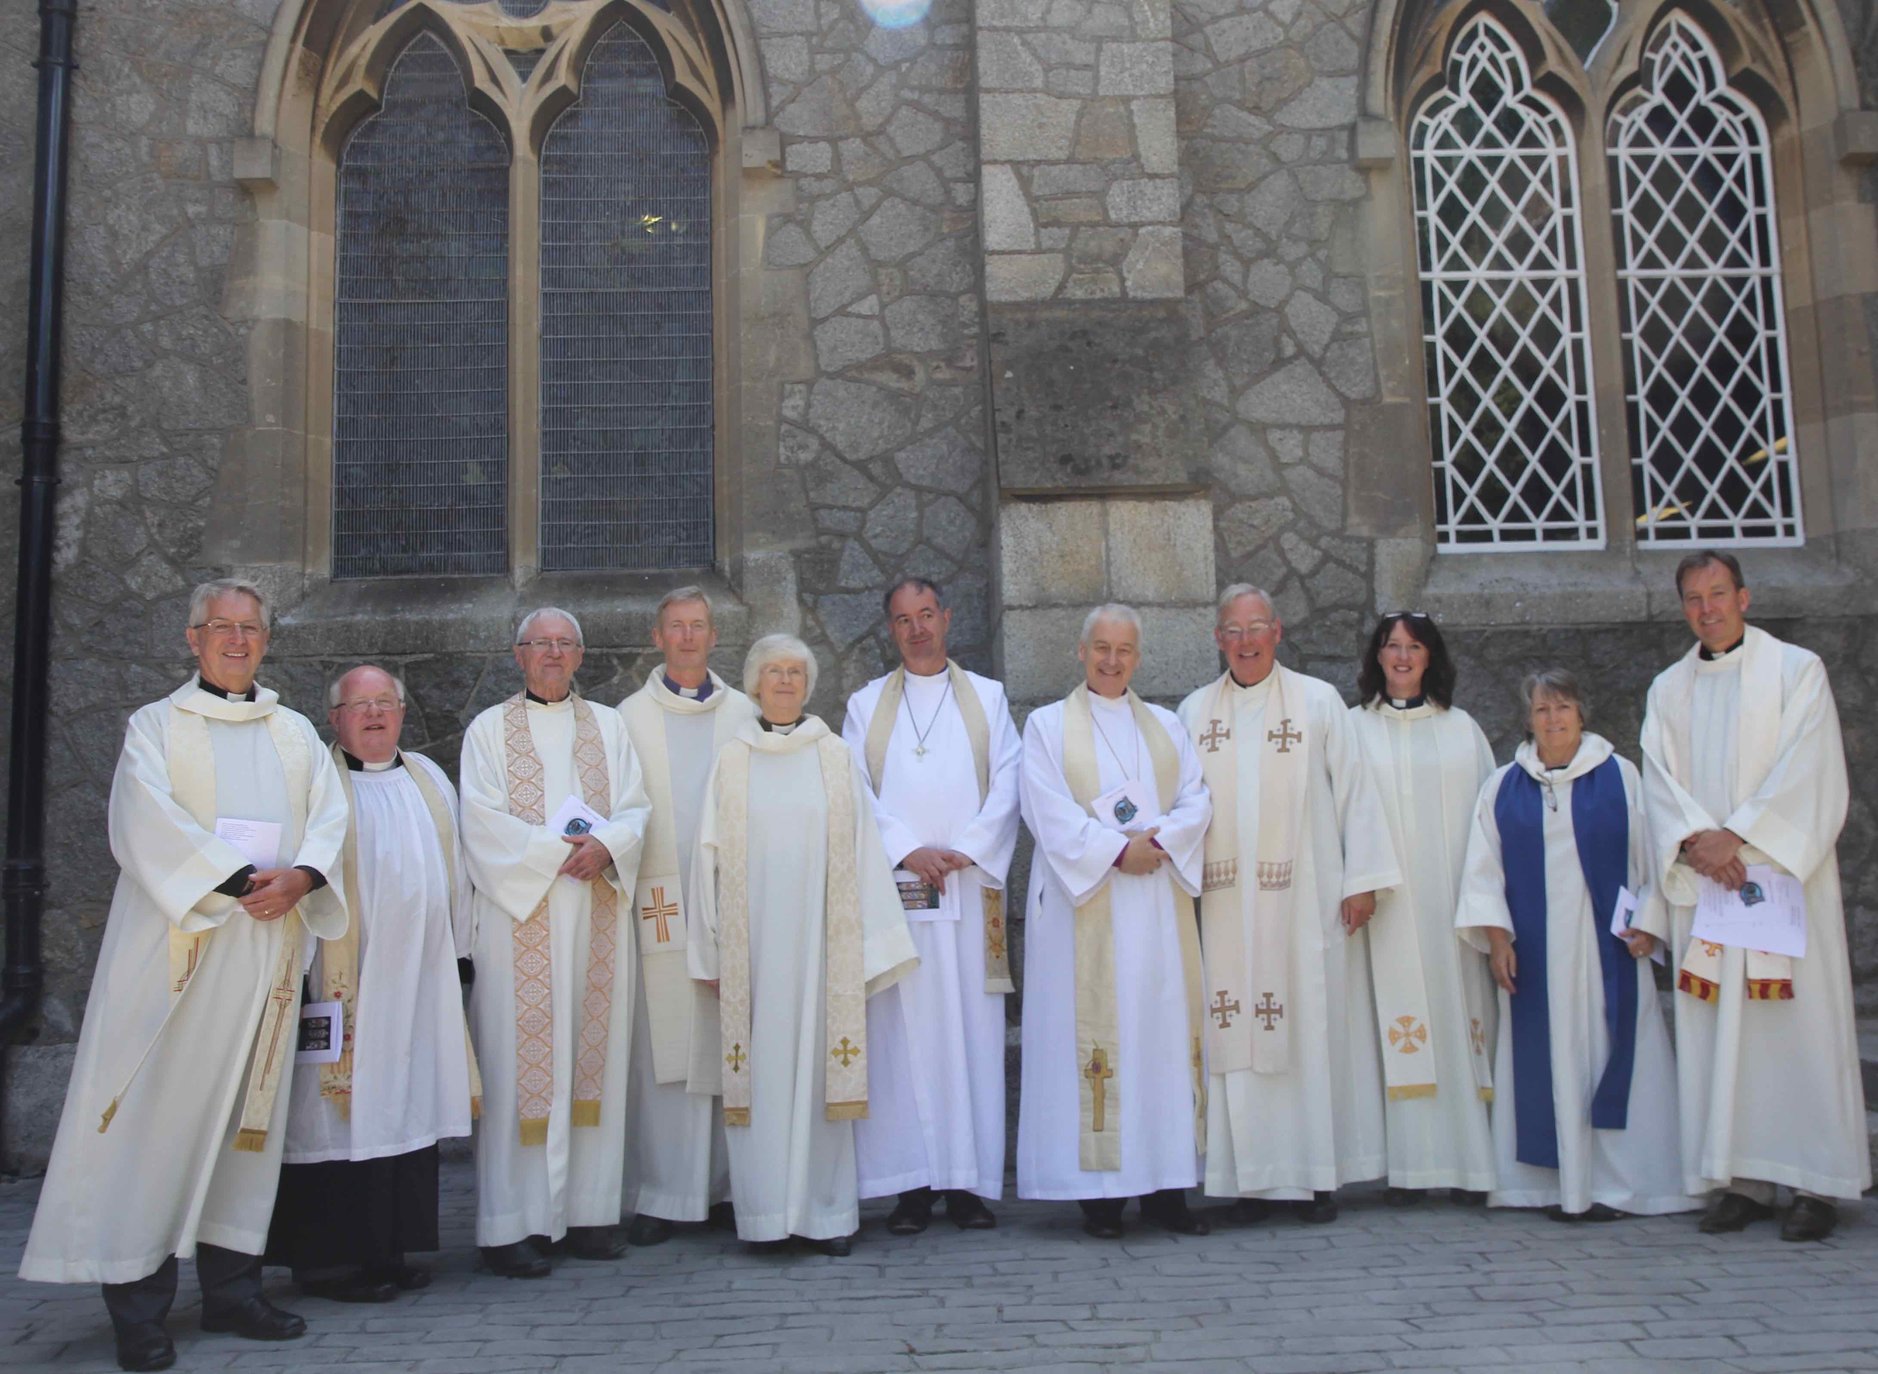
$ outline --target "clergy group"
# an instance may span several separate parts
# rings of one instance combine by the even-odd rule
[[[1564,1223],[1699,1210],[1710,1234],[1777,1218],[1782,1239],[1820,1240],[1870,1181],[1836,843],[1849,803],[1838,717],[1820,658],[1748,624],[1751,592],[1733,555],[1685,557],[1675,583],[1694,642],[1650,687],[1638,764],[1590,729],[1591,703],[1567,666],[1532,673],[1520,688],[1526,738],[1503,766],[1457,698],[1457,667],[1431,615],[1382,614],[1361,649],[1356,696],[1278,663],[1284,625],[1270,595],[1246,584],[1223,589],[1213,632],[1224,670],[1168,711],[1131,685],[1153,643],[1134,608],[1099,605],[1084,620],[1067,694],[1016,723],[1002,685],[953,661],[943,589],[908,577],[882,598],[898,665],[848,698],[838,731],[808,711],[820,665],[793,635],[759,637],[734,688],[709,667],[718,638],[707,593],[692,585],[664,595],[651,632],[660,663],[617,707],[580,695],[584,634],[572,612],[535,609],[514,628],[515,693],[467,722],[456,779],[402,743],[407,692],[394,671],[360,664],[330,683],[330,743],[258,679],[272,634],[267,596],[236,579],[204,583],[189,605],[190,680],[131,717],[109,799],[109,842],[120,871],[54,1150],[20,1273],[33,1281],[101,1284],[123,1369],[167,1368],[179,1259],[195,1259],[204,1331],[288,1341],[306,1325],[262,1294],[262,1265],[284,1265],[305,1294],[382,1303],[431,1281],[410,1256],[438,1249],[438,1141],[475,1135],[477,1247],[490,1274],[520,1280],[668,1241],[684,1225],[729,1228],[751,1246],[848,1255],[864,1198],[892,1198],[887,1232],[993,1228],[1006,1174],[1006,1000],[1017,990],[1010,923],[1024,907],[1017,1196],[1077,1203],[1090,1237],[1121,1238],[1131,1199],[1149,1226],[1205,1235],[1189,1193],[1227,1200],[1233,1221],[1333,1221],[1343,1185],[1381,1179],[1387,1202],[1535,1208]],[[1006,894],[1021,824],[1033,839],[1027,894]]]

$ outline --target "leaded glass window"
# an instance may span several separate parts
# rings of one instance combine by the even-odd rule
[[[345,144],[338,167],[334,330],[333,577],[501,573],[507,569],[507,407],[508,148],[494,127],[466,103],[463,80],[452,58],[437,38],[423,33],[406,46],[386,78],[382,108],[359,125]]]
[[[603,35],[588,57],[579,100],[561,115],[544,143],[541,160],[541,552],[545,569],[657,570],[707,565],[713,554],[713,436],[712,159],[709,139],[695,116],[668,96],[656,57],[644,39],[622,22]]]
[[[1600,547],[1604,539],[1586,328],[1587,318],[1576,162],[1568,123],[1554,102],[1534,88],[1526,61],[1504,27],[1481,15],[1459,31],[1448,55],[1442,88],[1424,103],[1411,122],[1410,143],[1434,465],[1437,542],[1444,549]]]
[[[1800,544],[1802,531],[1768,134],[1756,109],[1729,88],[1714,46],[1679,13],[1660,26],[1645,52],[1641,86],[1615,108],[1609,130],[1633,481],[1640,542]]]

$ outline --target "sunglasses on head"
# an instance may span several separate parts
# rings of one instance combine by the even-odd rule
[[[1384,612],[1382,619],[1386,620],[1403,619],[1426,621],[1431,619],[1430,614],[1422,611],[1402,610]]]

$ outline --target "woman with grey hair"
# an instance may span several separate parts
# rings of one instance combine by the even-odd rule
[[[1584,699],[1572,674],[1554,668],[1529,676],[1521,687],[1530,727],[1512,762],[1487,779],[1476,805],[1455,921],[1464,939],[1486,953],[1500,993],[1500,1022],[1493,1064],[1492,1128],[1497,1178],[1491,1205],[1545,1208],[1555,1221],[1612,1221],[1625,1214],[1655,1214],[1694,1209],[1701,1204],[1682,1193],[1675,1069],[1649,963],[1666,933],[1666,909],[1651,883],[1638,771],[1603,738],[1585,731]]]
[[[778,1245],[798,1236],[828,1255],[846,1255],[858,1223],[858,1185],[853,1124],[867,1109],[866,998],[898,982],[918,961],[863,778],[845,742],[805,709],[816,680],[816,659],[799,638],[774,633],[757,640],[746,659],[743,681],[761,716],[741,726],[720,751],[703,801],[688,930],[688,962],[692,976],[718,993],[720,1044],[693,1057],[692,1090],[722,1093],[737,1230],[746,1242]]]

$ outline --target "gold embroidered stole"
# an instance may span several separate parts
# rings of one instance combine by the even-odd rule
[[[301,921],[298,906],[280,918],[280,944],[250,1056],[248,1079],[233,1148],[245,1152],[263,1152],[278,1092],[291,1071],[290,1054],[296,1042]],[[166,736],[166,757],[173,798],[204,831],[213,831],[218,816],[213,749],[206,718],[171,701]],[[261,716],[280,762],[291,820],[284,837],[297,847],[304,835],[311,776],[311,753],[305,737],[278,709]],[[170,1006],[149,1045],[103,1113],[98,1131],[107,1132],[120,1102],[157,1045],[207,953],[214,930],[186,934],[171,927],[168,937]]]
[[[343,749],[336,744],[330,748],[347,802],[350,817],[341,853],[342,874],[352,916],[342,938],[326,942],[320,951],[321,1000],[340,1003],[343,1021],[342,1055],[337,1062],[320,1066],[321,1094],[350,1119],[359,964],[365,897],[359,878],[355,788]],[[446,880],[446,904],[454,902],[456,891],[456,832],[445,797],[431,778],[407,751],[404,771],[415,786],[431,820],[440,848]],[[479,1068],[466,1020],[465,1039],[472,1119],[480,1117],[482,1090]]]
[[[545,893],[533,912],[514,931],[517,1102],[521,1145],[529,1146],[546,1143],[553,1096],[553,1022],[549,895]],[[584,992],[580,1000],[571,1126],[598,1127],[606,1059],[617,946],[617,898],[604,873],[589,884],[591,896],[588,960]],[[510,815],[535,826],[546,824],[543,768],[533,742],[525,694],[517,694],[504,705],[504,732]],[[577,695],[570,697],[575,721],[574,759],[585,803],[601,816],[611,816],[613,807],[605,744],[591,707]]]
[[[1201,910],[1207,966],[1209,1071],[1220,1074],[1249,1070],[1264,1074],[1288,1073],[1292,997],[1289,989],[1296,847],[1307,794],[1312,743],[1304,693],[1290,669],[1274,664],[1262,721],[1276,723],[1255,745],[1261,750],[1258,779],[1260,809],[1255,860],[1256,890],[1250,903],[1251,951],[1246,953],[1247,902],[1241,886],[1237,800],[1239,775],[1234,692],[1230,673],[1221,674],[1208,703],[1206,727],[1194,736],[1215,810],[1207,835]]]
[[[656,1083],[665,1084],[687,1081],[694,1017],[708,1012],[709,995],[690,979],[686,964],[687,926],[681,877],[684,862],[679,855],[664,713],[713,715],[713,756],[719,753],[741,724],[755,716],[747,700],[712,673],[713,693],[702,702],[670,692],[656,669],[641,689],[621,704],[620,710],[640,762],[644,784],[652,805],[634,897],[638,943]]]
[[[854,807],[848,749],[818,721],[806,716],[802,728],[821,726],[812,740],[791,744],[792,736],[765,735],[755,742],[740,737],[727,743],[719,757],[717,785],[717,891],[721,1036],[724,1047],[723,1106],[726,1127],[749,1127],[752,1096],[753,1062],[748,873],[749,763],[753,752],[787,753],[811,745],[816,749],[826,807],[824,921],[824,1034],[829,1057],[825,1067],[824,1113],[829,1121],[863,1119],[868,1113],[863,921],[860,909]]]
[[[972,750],[981,807],[988,796],[990,778],[989,727],[982,704],[965,671],[948,658],[947,669],[953,695]],[[889,673],[869,724],[865,742],[865,757],[869,780],[876,796],[881,794],[888,747],[904,696],[905,671],[903,666]],[[981,885],[985,963],[985,993],[1004,994],[1016,991],[1010,968],[1003,892]]]
[[[1110,877],[1076,908],[1074,922],[1076,1035],[1080,1109],[1079,1169],[1112,1173],[1122,1167],[1119,1018]],[[1205,1072],[1201,1038],[1202,961],[1191,898],[1168,876],[1181,952],[1188,1014],[1196,1142],[1205,1139]],[[1062,746],[1064,777],[1073,798],[1093,815],[1092,803],[1101,790],[1092,711],[1086,684],[1080,684],[1064,700]],[[1131,690],[1127,696],[1136,728],[1150,756],[1162,813],[1172,810],[1178,796],[1180,764],[1176,746],[1158,720]]]
[[[1737,805],[1757,790],[1776,762],[1783,691],[1779,643],[1760,629],[1748,627],[1742,647],[1736,721],[1735,781],[1731,801]],[[1685,786],[1691,779],[1693,702],[1700,646],[1691,649],[1676,666],[1677,681],[1665,697],[1675,704],[1676,718],[1664,732],[1665,763],[1672,777]],[[1744,950],[1741,965],[1748,1000],[1793,1000],[1792,958],[1775,953]],[[1723,974],[1724,946],[1692,938],[1685,952],[1677,980],[1678,989],[1703,1001],[1716,1001]]]
[[[1387,1096],[1391,1101],[1436,1096],[1438,1084],[1434,1050],[1430,1040],[1427,988],[1415,910],[1406,881],[1397,890],[1378,894],[1375,915],[1365,928],[1370,952],[1372,991],[1376,1008]],[[1402,868],[1406,876],[1410,855],[1419,848],[1418,809],[1444,807],[1445,799],[1437,776],[1434,796],[1420,797],[1405,791],[1394,766],[1394,748],[1399,738],[1406,748],[1415,723],[1390,706],[1362,708],[1376,716],[1382,731],[1381,748],[1369,757],[1383,803],[1394,814]],[[1477,1073],[1485,1051],[1475,1053],[1470,1047]]]

